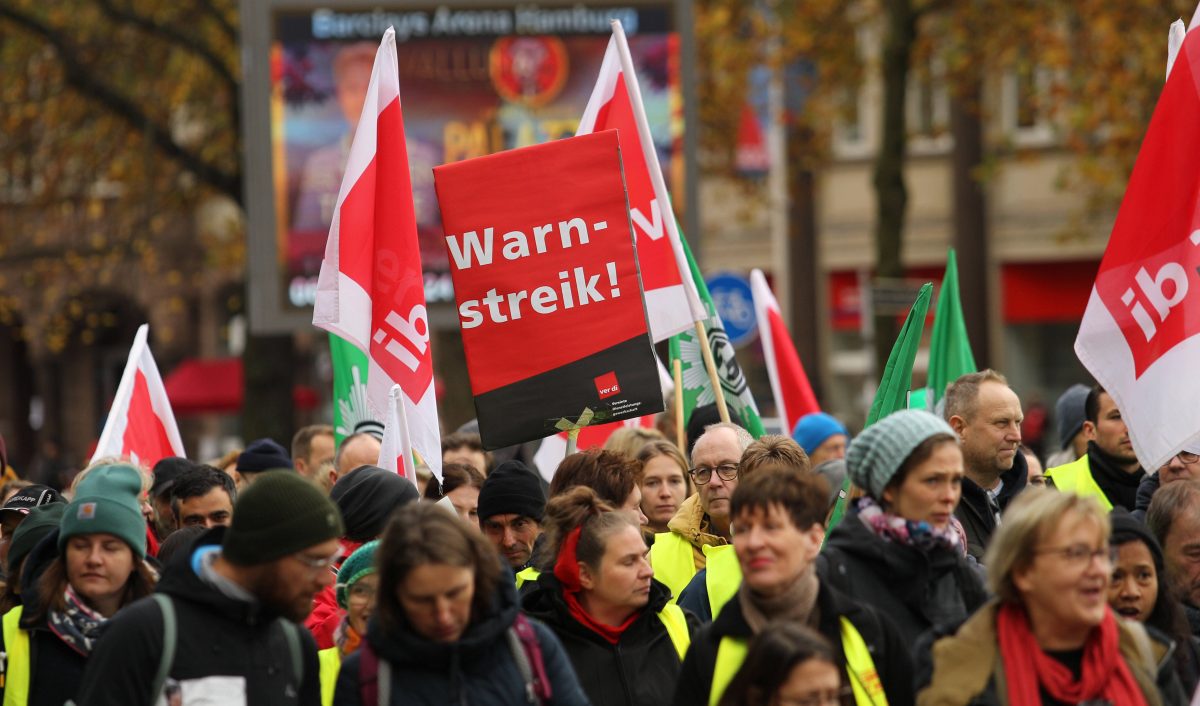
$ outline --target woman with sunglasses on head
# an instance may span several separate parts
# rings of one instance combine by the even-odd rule
[[[1096,498],[1039,489],[1025,490],[1008,509],[985,554],[989,587],[997,597],[964,622],[954,635],[937,641],[932,647],[932,682],[918,694],[918,705],[1000,704],[1013,706],[1106,703],[1121,706],[1150,706],[1187,703],[1169,655],[1174,645],[1148,634],[1140,623],[1118,619],[1107,602],[1112,572],[1109,521]]]

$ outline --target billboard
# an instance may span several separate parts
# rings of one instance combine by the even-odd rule
[[[454,302],[432,176],[432,167],[573,135],[595,83],[610,34],[609,19],[620,19],[626,29],[660,160],[677,205],[684,203],[683,96],[676,5],[671,0],[627,5],[451,4],[383,8],[338,2],[322,6],[278,1],[244,4],[248,22],[245,118],[252,327],[261,332],[291,330],[309,325],[318,273],[347,154],[380,37],[389,26],[395,27],[401,90],[421,250],[432,323],[454,326],[452,312],[441,320],[433,314],[438,304]]]

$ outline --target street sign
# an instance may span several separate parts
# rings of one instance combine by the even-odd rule
[[[751,341],[757,333],[757,322],[750,285],[747,277],[738,273],[720,272],[705,279],[716,308],[724,324],[725,330],[732,345],[736,347],[740,347]]]

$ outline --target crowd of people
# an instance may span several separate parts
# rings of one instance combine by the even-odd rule
[[[1183,449],[1160,469],[1141,469],[1119,410],[1103,388],[1076,386],[1065,392],[1054,409],[1061,451],[1044,463],[1022,445],[1022,402],[1001,374],[987,370],[963,376],[948,387],[937,413],[913,409],[889,414],[854,437],[836,418],[819,412],[802,418],[790,435],[754,438],[734,420],[714,421],[711,410],[696,410],[682,448],[655,430],[621,428],[600,448],[570,454],[547,476],[532,469],[528,446],[487,451],[470,428],[444,436],[440,483],[423,467],[418,484],[378,466],[381,430],[368,426],[338,441],[331,426],[306,426],[287,448],[268,438],[209,463],[170,457],[147,469],[125,459],[97,459],[65,489],[19,483],[6,487],[0,514],[0,561],[6,577],[0,599],[0,702],[33,705],[317,704],[535,704],[613,706],[766,706],[1026,704],[1181,705],[1191,703],[1200,675],[1200,449]]]

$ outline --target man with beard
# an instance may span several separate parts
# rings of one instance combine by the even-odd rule
[[[1074,462],[1048,469],[1045,474],[1048,482],[1063,491],[1095,497],[1107,511],[1119,506],[1131,512],[1136,510],[1138,487],[1145,475],[1131,444],[1127,426],[1114,400],[1102,387],[1094,386],[1085,401],[1085,419],[1083,431],[1088,439],[1086,453]]]
[[[313,637],[296,625],[311,611],[314,595],[336,579],[331,569],[339,554],[343,523],[338,509],[319,489],[295,473],[265,473],[238,497],[231,526],[214,528],[199,537],[190,549],[179,553],[166,568],[157,594],[132,604],[111,620],[91,656],[80,689],[79,704],[137,704],[152,706],[161,696],[167,704],[182,694],[208,703],[297,704],[316,706],[321,702],[317,653]]]
[[[1020,452],[1022,412],[1020,400],[999,372],[989,370],[963,375],[948,387],[945,397],[945,418],[959,438],[964,462],[961,499],[954,513],[964,529],[970,555],[981,561],[989,540],[999,524],[1001,514],[1008,504],[1027,485],[1027,463]]]

